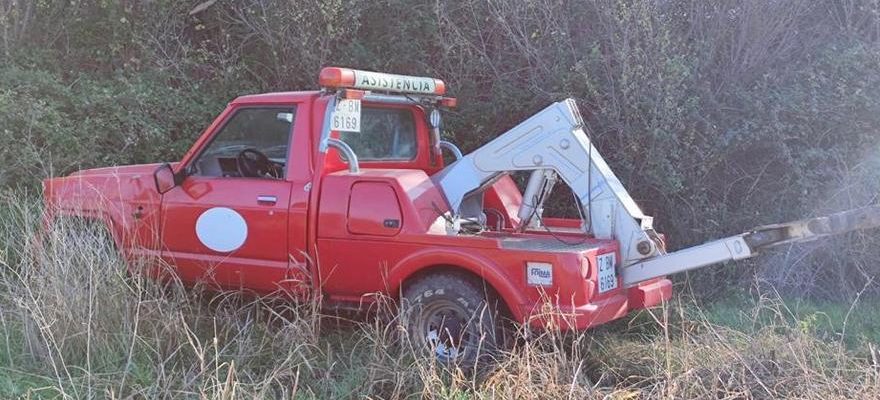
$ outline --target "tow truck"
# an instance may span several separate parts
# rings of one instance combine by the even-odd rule
[[[346,304],[356,307],[375,301],[378,294],[396,299],[401,309],[401,323],[411,339],[441,361],[473,362],[501,345],[497,330],[503,318],[540,328],[553,325],[563,329],[586,329],[618,319],[635,310],[656,306],[672,296],[672,284],[667,275],[715,264],[752,257],[769,248],[880,225],[880,209],[875,206],[761,228],[669,253],[663,240],[593,144],[574,99],[554,103],[467,155],[441,136],[441,111],[457,106],[441,80],[327,66],[319,72],[319,90],[248,95],[234,99],[178,162],[90,169],[43,181],[47,224],[61,217],[82,218],[105,227],[128,260],[159,260],[187,285],[205,283],[223,290],[246,290],[264,294],[281,293],[295,297],[319,296],[325,304]],[[556,185],[568,185],[581,218],[574,219],[545,217],[545,202]],[[522,191],[511,176],[520,172],[529,176]],[[160,277],[159,267],[147,269],[149,275]]]

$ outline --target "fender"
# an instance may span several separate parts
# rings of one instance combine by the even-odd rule
[[[515,320],[522,320],[524,316],[520,306],[527,303],[525,297],[511,283],[509,278],[505,276],[500,267],[488,258],[453,249],[426,249],[414,253],[400,261],[389,271],[388,280],[390,293],[395,293],[399,291],[403,282],[414,274],[425,269],[437,266],[449,266],[459,268],[471,272],[485,280],[500,296],[507,306]]]
[[[84,209],[86,208],[74,209],[60,208],[50,217],[54,219],[59,217],[66,218],[78,218],[95,222],[100,224],[105,227],[112,237],[117,249],[124,250],[126,249],[123,238],[126,227],[115,219],[110,213],[105,210],[97,209]]]
[[[134,238],[140,233],[138,229],[146,223],[153,224],[157,221],[161,197],[155,190],[151,175],[157,166],[155,163],[129,166],[102,168],[80,171],[66,177],[46,179],[43,184],[43,194],[45,206],[48,214],[84,218],[102,222],[107,229],[118,249],[125,255],[132,247]],[[155,242],[149,241],[149,248],[155,246]]]

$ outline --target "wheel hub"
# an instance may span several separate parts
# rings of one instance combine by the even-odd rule
[[[467,320],[460,311],[450,306],[442,306],[430,311],[426,317],[425,335],[426,343],[430,346],[437,357],[444,360],[453,360],[457,358],[462,354],[467,343],[469,335],[466,328]]]

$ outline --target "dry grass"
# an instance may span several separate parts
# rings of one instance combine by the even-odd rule
[[[381,318],[346,318],[321,314],[317,301],[297,305],[274,297],[258,298],[234,294],[212,295],[171,282],[161,285],[124,273],[124,264],[99,230],[84,230],[78,221],[66,221],[51,232],[44,246],[34,244],[39,216],[37,205],[19,198],[7,201],[2,221],[0,292],[0,398],[182,398],[219,399],[246,398],[592,398],[613,399],[660,398],[880,398],[880,369],[871,343],[850,343],[840,328],[830,335],[820,334],[814,318],[803,318],[774,296],[760,297],[725,326],[716,322],[717,317],[683,296],[662,308],[644,312],[620,322],[588,332],[518,332],[521,337],[491,371],[475,375],[439,368],[397,337],[397,326]]]

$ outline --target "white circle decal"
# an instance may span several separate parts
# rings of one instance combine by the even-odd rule
[[[201,214],[197,220],[195,228],[198,239],[207,247],[212,250],[219,252],[231,252],[241,247],[247,238],[248,230],[246,222],[242,216],[234,210],[224,207],[216,207],[207,210]]]

